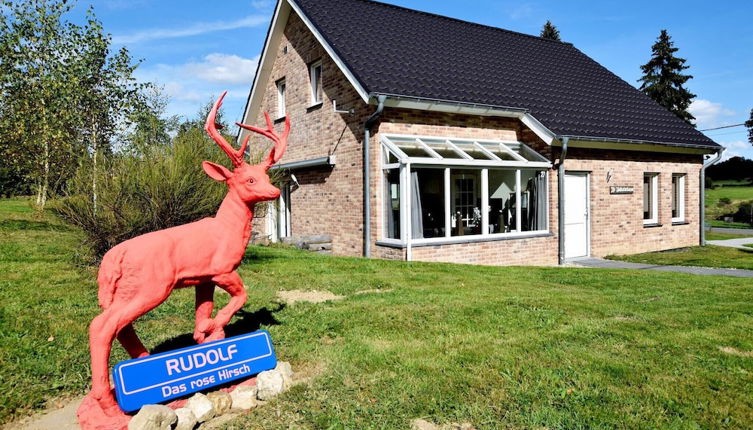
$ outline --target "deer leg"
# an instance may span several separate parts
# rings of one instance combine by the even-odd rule
[[[207,336],[209,336],[214,329],[214,321],[210,318],[214,307],[213,297],[215,285],[210,283],[208,284],[201,284],[196,287],[195,314],[195,330],[193,336],[196,342],[200,344],[204,342]]]
[[[109,360],[112,344],[116,336],[136,319],[164,301],[167,296],[161,297],[156,296],[152,297],[140,297],[130,298],[128,302],[121,301],[115,302],[92,321],[90,328],[90,342],[92,370],[92,394],[106,415],[114,416],[122,413],[118,406],[111,392],[109,374]]]
[[[148,351],[138,337],[135,331],[132,322],[121,329],[117,336],[117,339],[132,358],[141,358],[149,355]]]
[[[241,279],[237,272],[234,271],[229,273],[224,274],[213,277],[212,280],[218,286],[228,292],[231,296],[229,303],[218,312],[214,319],[214,328],[211,335],[207,339],[207,341],[222,339],[225,337],[224,328],[233,316],[246,302],[247,295]]]

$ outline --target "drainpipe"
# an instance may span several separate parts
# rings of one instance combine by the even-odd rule
[[[564,189],[564,178],[565,174],[564,161],[567,155],[568,147],[569,137],[561,137],[562,147],[561,153],[557,168],[558,168],[558,238],[559,248],[558,261],[560,265],[563,265],[565,261],[565,224],[564,219],[565,215],[564,198],[565,200]]]
[[[377,108],[374,113],[365,120],[364,127],[365,130],[363,156],[363,189],[364,211],[363,229],[364,235],[363,256],[369,259],[370,255],[371,214],[370,193],[370,128],[376,121],[383,111],[386,99],[386,95],[379,95]]]
[[[726,148],[721,148],[717,153],[703,164],[700,170],[700,199],[699,203],[700,223],[700,246],[706,246],[705,233],[705,171],[706,169],[720,160],[725,149]]]

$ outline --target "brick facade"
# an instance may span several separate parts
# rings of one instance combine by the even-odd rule
[[[299,184],[291,193],[291,235],[329,234],[333,237],[333,254],[359,256],[363,248],[362,154],[365,120],[376,108],[365,103],[297,15],[291,13],[277,52],[269,81],[265,82],[262,109],[276,117],[277,103],[276,82],[284,77],[286,84],[286,107],[292,123],[289,147],[281,162],[299,161],[332,155],[336,156],[336,167],[298,170],[294,172]],[[571,148],[565,164],[567,171],[589,171],[591,215],[591,256],[623,254],[689,246],[698,244],[700,155],[687,155]],[[402,109],[386,108],[383,115],[372,129],[371,152],[371,255],[377,258],[406,259],[406,249],[376,245],[382,237],[384,215],[381,202],[382,178],[379,136],[390,133],[466,138],[520,140],[554,163],[560,152],[545,143],[515,118],[485,117]],[[558,260],[557,201],[557,169],[548,171],[549,202],[548,215],[550,236],[431,246],[412,247],[412,260],[497,265],[554,265]],[[644,228],[642,217],[642,184],[644,172],[659,172],[659,227]],[[686,225],[671,225],[671,176],[679,173],[685,174]],[[308,64],[322,60],[323,104],[311,107]],[[611,195],[608,188],[613,185],[634,186],[634,194]],[[253,229],[263,235],[268,234],[264,220],[257,218]],[[334,113],[332,103],[335,99],[339,109],[355,109],[355,114]],[[252,144],[269,146],[262,138],[253,137]],[[254,123],[263,124],[261,112]]]

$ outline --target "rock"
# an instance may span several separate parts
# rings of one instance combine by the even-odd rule
[[[280,372],[283,378],[284,384],[284,389],[287,390],[292,386],[294,373],[291,366],[289,362],[278,362],[274,370]]]
[[[190,409],[199,423],[202,423],[214,417],[215,415],[215,410],[212,402],[204,394],[198,393],[189,399],[186,405],[186,408]]]
[[[177,425],[174,430],[192,430],[197,426],[198,421],[191,409],[183,407],[175,410],[177,417]]]
[[[211,401],[214,408],[216,416],[222,415],[223,414],[230,410],[232,404],[232,400],[229,394],[225,392],[221,391],[215,391],[217,392],[212,392],[207,395],[207,398]]]
[[[257,399],[265,401],[271,399],[283,392],[285,387],[284,378],[281,372],[277,370],[269,370],[260,373],[257,377]]]
[[[170,408],[163,405],[144,405],[141,409],[128,423],[128,430],[170,430],[172,426],[177,420],[177,414]]]
[[[249,410],[257,406],[256,398],[257,396],[257,386],[240,386],[230,393],[232,401],[232,409],[237,410]]]
[[[438,426],[428,421],[421,419],[414,419],[411,423],[411,430],[439,430]]]

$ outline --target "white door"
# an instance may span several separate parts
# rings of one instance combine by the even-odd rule
[[[291,232],[290,223],[290,185],[285,185],[280,187],[281,192],[278,200],[269,203],[267,215],[267,229],[271,242],[278,242],[282,238],[289,237]]]
[[[590,230],[589,220],[590,216],[589,211],[589,194],[588,173],[565,173],[565,180],[565,258],[571,258],[584,257],[590,254],[589,240]]]

